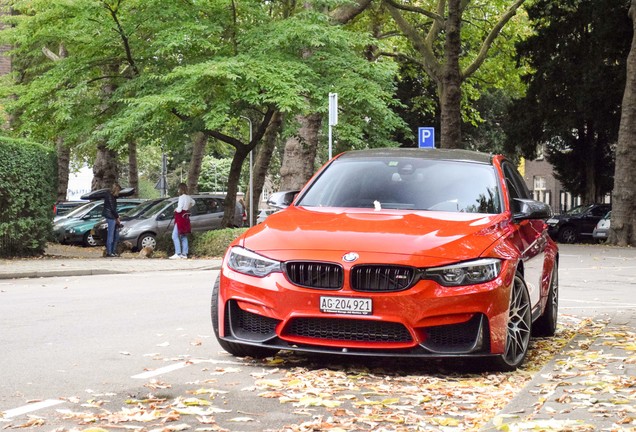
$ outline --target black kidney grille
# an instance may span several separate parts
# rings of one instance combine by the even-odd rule
[[[304,287],[323,289],[340,289],[343,284],[343,269],[339,264],[316,262],[287,262],[285,265],[285,272],[288,278],[293,284]]]
[[[416,272],[414,268],[403,266],[375,265],[360,265],[353,268],[351,272],[351,286],[353,290],[371,292],[388,292],[405,290],[413,284]]]
[[[410,342],[412,339],[410,334],[404,326],[398,323],[366,320],[360,320],[329,318],[296,318],[286,328],[285,335],[321,339],[363,342]]]

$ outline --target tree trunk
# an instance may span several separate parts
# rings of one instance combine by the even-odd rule
[[[259,201],[262,193],[265,180],[270,163],[276,144],[277,138],[282,126],[283,116],[278,110],[273,116],[271,121],[264,136],[263,141],[255,158],[253,169],[253,194],[254,198],[253,205],[254,209],[249,209],[249,190],[245,202],[248,208],[252,213],[252,222],[256,221],[258,214]]]
[[[58,176],[57,201],[65,201],[67,198],[67,194],[69,179],[70,150],[64,143],[63,138],[57,138],[56,141],[57,163],[58,169]]]
[[[91,188],[92,190],[96,190],[104,188],[110,188],[114,182],[118,181],[117,153],[115,151],[108,148],[105,143],[100,143],[97,148],[97,152],[93,168],[93,178]]]
[[[234,218],[237,192],[241,173],[242,165],[249,153],[249,150],[247,146],[241,146],[237,147],[233,158],[228,177],[227,191],[224,203],[225,207],[225,211],[223,219],[221,223],[221,227],[232,227]]]
[[[448,6],[449,10],[449,15],[446,23],[445,56],[440,86],[441,131],[440,148],[463,148],[461,133],[461,88],[462,80],[459,61],[461,48],[461,37],[460,33],[461,27],[461,0],[449,0]]]
[[[208,140],[207,136],[203,133],[198,132],[192,136],[193,146],[187,181],[188,190],[190,194],[194,194],[198,193],[198,181],[200,174],[205,150]]]
[[[138,197],[139,195],[139,178],[138,174],[137,151],[137,145],[136,141],[132,140],[128,146],[128,186],[135,189],[135,192],[133,196]]]
[[[92,190],[106,188],[110,188],[114,182],[118,181],[119,174],[118,165],[118,154],[114,150],[109,149],[105,140],[101,140],[97,145],[97,152],[93,168]],[[102,111],[107,111],[108,105],[111,97],[115,90],[115,85],[109,80],[101,87],[101,99],[103,103]],[[108,65],[105,72],[108,76],[117,74],[118,70],[118,65]]]
[[[322,119],[321,114],[312,114],[305,116],[298,116],[297,121],[301,124],[297,135],[288,139],[285,146],[282,164],[280,173],[281,177],[281,181],[280,190],[294,190],[302,188],[315,172],[315,160],[317,152],[318,140],[318,133],[321,127]]]
[[[609,242],[619,246],[636,246],[636,172],[634,168],[636,164],[636,0],[632,0],[629,14],[634,30],[630,51],[627,62],[626,84],[623,99],[618,141],[616,151],[616,164],[615,168],[611,223]]]

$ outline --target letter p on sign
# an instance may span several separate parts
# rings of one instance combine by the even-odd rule
[[[434,127],[419,127],[418,130],[418,148],[435,148],[435,131]]]

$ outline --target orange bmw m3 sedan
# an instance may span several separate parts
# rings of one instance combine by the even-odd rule
[[[531,199],[525,183],[513,164],[504,157],[463,150],[425,149],[377,149],[346,152],[333,158],[315,174],[290,205],[244,233],[229,246],[212,292],[211,314],[214,333],[222,348],[235,356],[267,357],[281,350],[361,356],[440,358],[481,358],[490,369],[510,371],[519,367],[527,355],[531,335],[551,336],[555,333],[558,311],[558,249],[547,233],[546,219],[552,215],[549,205]]]

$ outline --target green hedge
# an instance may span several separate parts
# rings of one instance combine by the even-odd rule
[[[225,229],[212,230],[200,233],[194,233],[189,235],[189,255],[193,257],[211,257],[218,258],[223,257],[230,243],[248,229],[246,228],[227,228]],[[163,252],[168,256],[174,254],[174,247],[173,242],[170,235],[164,235],[157,239],[157,251]]]
[[[0,256],[9,257],[31,256],[42,254],[52,231],[52,211],[55,200],[57,185],[57,166],[55,152],[51,149],[35,143],[0,136]]]

